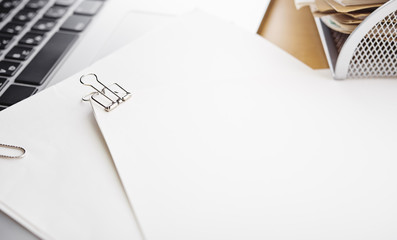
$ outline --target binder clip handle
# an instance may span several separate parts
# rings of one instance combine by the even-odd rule
[[[96,91],[89,94],[82,98],[83,101],[87,101],[90,99],[94,101],[98,104],[103,107],[105,111],[110,111],[116,108],[120,104],[124,102],[129,99],[133,95],[128,91],[126,90],[118,84],[114,83],[108,86],[107,86],[100,81],[99,80],[96,74],[92,73],[88,73],[80,77],[80,83],[86,86],[93,88]]]

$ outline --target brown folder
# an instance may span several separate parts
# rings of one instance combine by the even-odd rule
[[[328,68],[328,64],[317,28],[313,17],[309,8],[307,7],[297,10],[294,3],[294,0],[271,0],[271,2],[259,28],[258,33],[260,35],[272,42],[292,55],[297,58],[310,67],[314,69],[319,69]]]

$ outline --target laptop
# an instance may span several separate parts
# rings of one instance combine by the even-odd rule
[[[198,7],[226,19],[231,20],[253,32],[258,29],[270,0],[231,1],[223,0],[205,0],[201,1],[191,0],[169,0],[165,1],[135,0],[0,0],[0,112],[48,87],[57,83],[90,65],[90,64],[138,38],[147,32],[173,21],[176,15],[184,13]],[[31,233],[21,225],[0,211],[0,239],[39,239]]]
[[[109,41],[123,20],[133,8],[132,1],[108,0],[85,1],[79,0],[2,0],[0,7],[0,111],[30,96],[84,68],[94,61],[98,59],[102,52],[116,49],[121,46],[119,42],[112,46]],[[168,16],[157,14],[141,14],[135,13],[135,20],[140,23],[140,27],[135,31],[133,26],[124,25],[124,29],[119,29],[117,38],[124,39],[127,43],[133,38],[154,27],[155,23],[163,22]],[[105,45],[109,49],[104,49]]]

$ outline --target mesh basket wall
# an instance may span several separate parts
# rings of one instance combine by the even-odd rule
[[[357,47],[351,60],[349,66],[347,78],[358,78],[381,77],[397,77],[397,12],[393,12],[375,25],[366,35],[361,41]]]

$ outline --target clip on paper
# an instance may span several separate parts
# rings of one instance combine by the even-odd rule
[[[26,151],[23,147],[11,145],[3,144],[0,143],[0,150],[3,150],[3,149],[13,151],[17,151],[20,153],[17,155],[12,155],[4,154],[0,153],[0,158],[14,159],[23,158],[25,156],[26,152]],[[0,151],[2,152],[4,151]]]
[[[84,85],[92,87],[95,91],[84,97],[83,98],[84,101],[88,101],[90,98],[98,104],[104,108],[104,110],[108,112],[112,110],[122,103],[129,99],[131,97],[131,93],[126,90],[116,83],[110,84],[112,85],[107,86],[100,82],[96,74],[90,73],[80,77],[80,82]]]

